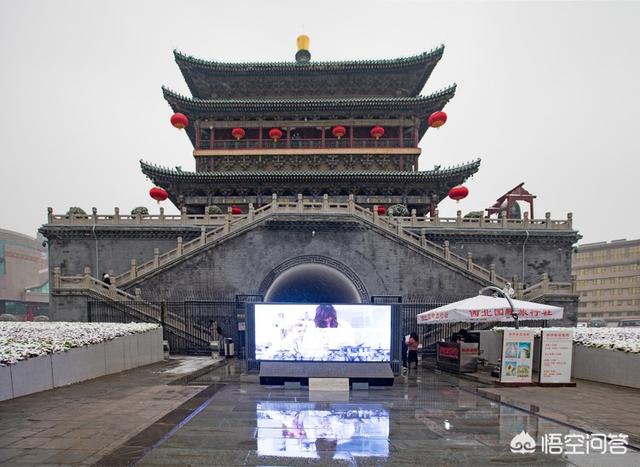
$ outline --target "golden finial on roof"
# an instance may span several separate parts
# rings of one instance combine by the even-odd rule
[[[310,40],[307,35],[299,35],[297,38],[297,46],[298,50],[295,57],[297,63],[306,63],[310,61],[311,55],[309,51],[309,46]]]

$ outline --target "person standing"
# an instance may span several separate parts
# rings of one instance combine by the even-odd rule
[[[401,345],[402,359],[402,363],[403,369],[408,367],[407,366],[407,357],[408,349],[407,340],[406,336],[403,335],[401,338]]]
[[[102,282],[108,285],[112,284],[111,283],[111,280],[109,274],[105,272],[102,276]]]
[[[418,336],[416,332],[412,332],[407,343],[408,349],[408,366],[410,370],[412,361],[414,362],[416,371],[418,367],[418,351],[419,341]]]

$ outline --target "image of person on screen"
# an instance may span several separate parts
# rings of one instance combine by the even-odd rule
[[[316,308],[316,312],[314,320],[315,324],[317,328],[337,328],[338,326],[337,313],[333,305],[326,304],[324,305],[320,305]]]
[[[328,361],[349,361],[352,348],[357,345],[353,329],[348,319],[339,319],[339,313],[333,305],[329,304],[321,304],[316,307],[315,312],[315,316],[311,324],[311,328],[306,330],[296,350],[307,359],[311,360]]]

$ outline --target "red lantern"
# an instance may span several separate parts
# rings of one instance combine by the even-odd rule
[[[233,128],[231,132],[232,137],[239,141],[240,139],[244,138],[245,134],[245,130],[242,128],[235,127],[237,128]]]
[[[374,126],[371,130],[370,135],[377,140],[383,136],[385,131],[383,127],[379,126]]]
[[[231,209],[231,214],[233,215],[237,215],[242,214],[242,210],[238,207],[236,206],[232,206]]]
[[[283,134],[281,130],[277,128],[273,128],[271,129],[270,129],[268,134],[269,136],[274,142],[278,142],[279,139],[281,139]]]
[[[162,201],[166,200],[168,198],[168,194],[166,190],[160,187],[152,187],[149,192],[150,197],[155,200],[159,203]]]
[[[188,119],[184,114],[180,113],[174,113],[171,117],[170,121],[171,123],[174,127],[179,129],[183,129],[187,127],[189,123]]]
[[[428,120],[428,124],[429,126],[434,128],[438,128],[445,124],[447,120],[447,115],[445,112],[441,111],[436,111],[429,116]]]
[[[338,139],[340,139],[346,135],[346,130],[344,126],[335,126],[332,130],[332,135]]]
[[[469,193],[469,190],[464,186],[460,185],[454,187],[450,189],[448,195],[449,197],[457,202],[467,197]]]
[[[386,210],[385,206],[380,205],[378,206],[377,207],[377,214],[380,215],[384,215],[386,214]]]

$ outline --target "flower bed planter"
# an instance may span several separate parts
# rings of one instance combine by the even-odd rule
[[[152,325],[141,325],[111,324],[107,325],[78,323],[79,334],[83,337],[74,342],[72,323],[47,323],[44,335],[37,328],[13,328],[9,331],[4,329],[4,340],[0,340],[0,355],[4,364],[0,366],[0,400],[5,400],[114,373],[163,360],[162,328]],[[14,332],[21,337],[8,342],[7,336]],[[60,329],[63,324],[63,340],[62,350],[59,341]],[[88,330],[92,325],[96,332],[88,334]],[[29,350],[16,353],[15,348]],[[87,335],[91,344],[81,345],[87,341]],[[27,323],[33,327],[41,323]],[[7,365],[9,359],[13,362]],[[10,323],[15,326],[19,323]]]
[[[572,377],[582,379],[623,386],[631,387],[640,389],[640,354],[593,347],[588,347],[578,344],[574,344],[573,349],[573,362]]]

